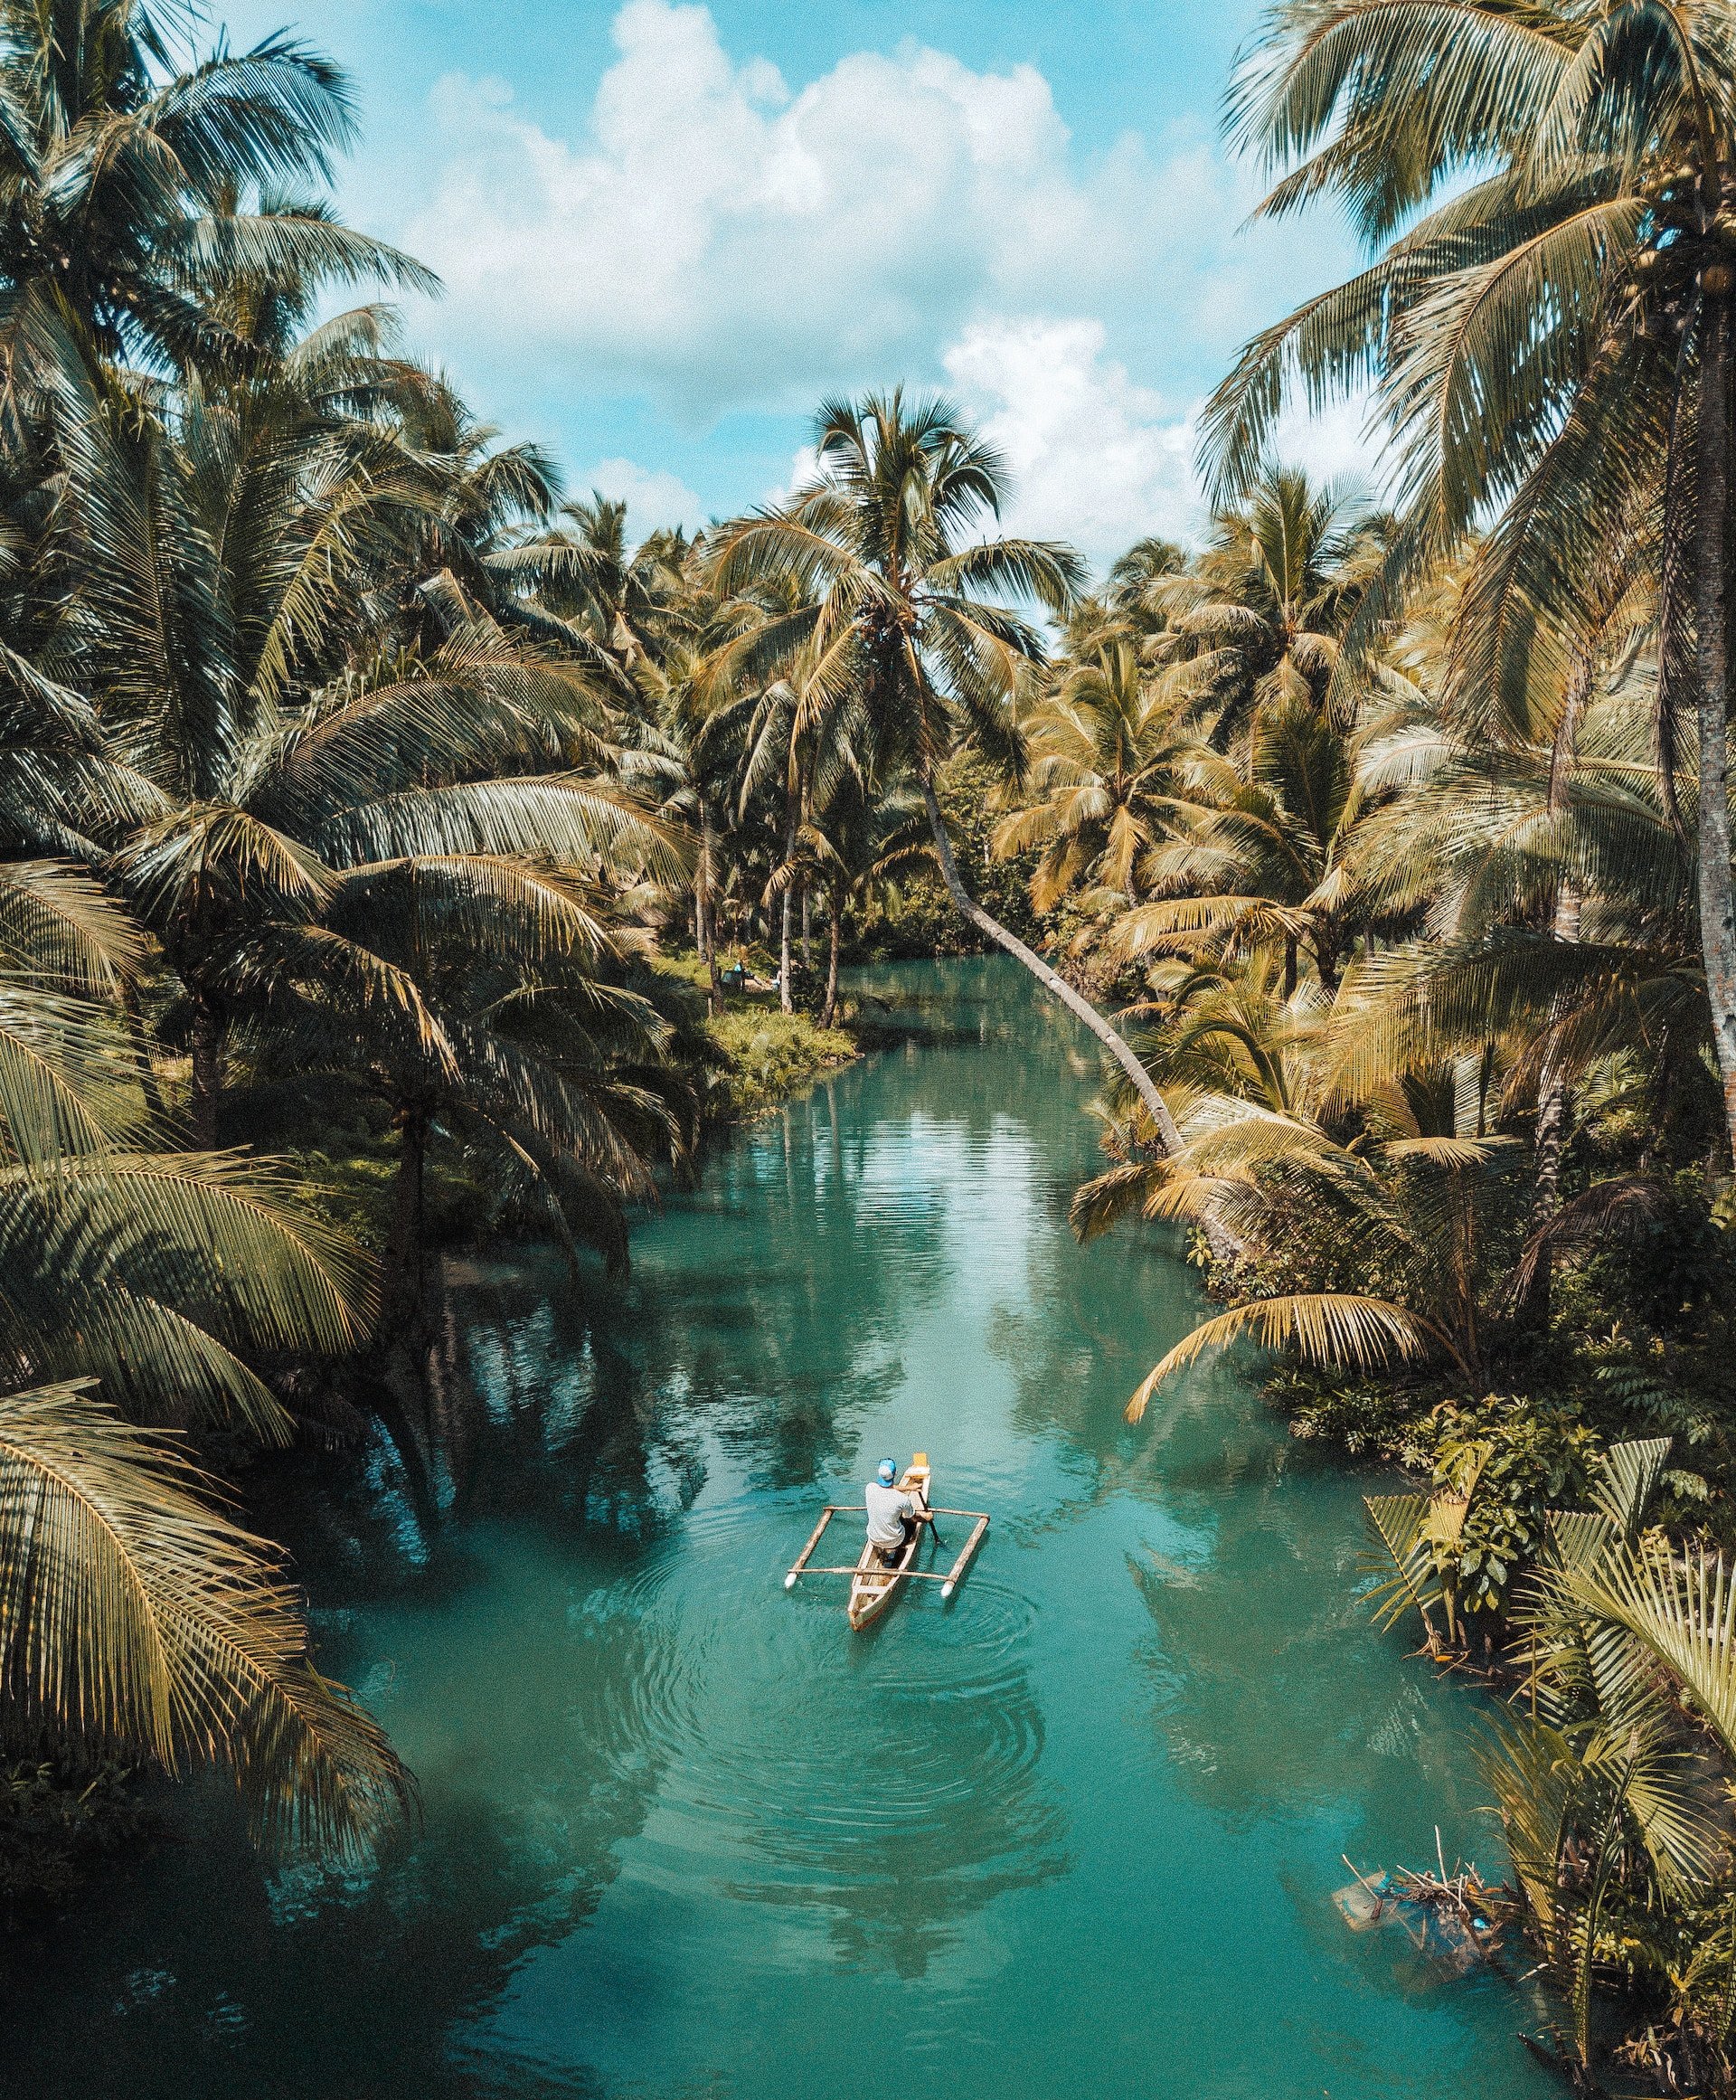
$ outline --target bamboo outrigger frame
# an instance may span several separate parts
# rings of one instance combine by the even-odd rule
[[[786,1590],[791,1590],[803,1574],[856,1576],[867,1570],[882,1579],[885,1595],[889,1600],[896,1583],[908,1579],[940,1582],[942,1601],[949,1600],[976,1551],[991,1521],[987,1512],[929,1506],[928,1514],[954,1516],[972,1519],[973,1528],[949,1569],[945,1572],[921,1571],[907,1566],[886,1569],[871,1563],[867,1548],[859,1562],[847,1566],[812,1566],[812,1557],[831,1519],[838,1514],[862,1514],[859,1505],[826,1505],[797,1558],[783,1578]]]

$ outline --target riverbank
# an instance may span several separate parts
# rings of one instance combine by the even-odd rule
[[[822,1028],[811,1017],[799,1011],[785,1014],[774,1005],[739,1006],[705,1021],[705,1034],[722,1059],[722,1088],[729,1114],[736,1120],[751,1120],[771,1111],[853,1061],[860,1053],[855,1037],[846,1027]]]
[[[1646,2091],[1729,2094],[1736,2086],[1727,2014],[1731,1774],[1736,1774],[1727,1558],[1732,1540],[1732,1331],[1736,1269],[1727,1195],[1695,1167],[1667,1176],[1640,1168],[1616,1186],[1634,1214],[1623,1233],[1561,1241],[1540,1292],[1533,1285],[1537,1228],[1523,1216],[1464,1208],[1453,1222],[1466,1312],[1458,1333],[1438,1320],[1410,1368],[1346,1363],[1345,1319],[1319,1321],[1328,1341],[1268,1361],[1263,1393],[1295,1438],[1366,1483],[1370,1619],[1418,1640],[1436,1670],[1476,1679],[1489,1745],[1483,1773],[1509,1852],[1507,1905],[1551,2002],[1532,2039],[1582,2093],[1638,2075]],[[1371,1324],[1382,1306],[1394,1320],[1425,1289],[1394,1255],[1392,1221],[1415,1188],[1393,1175],[1379,1231],[1357,1236],[1329,1206],[1242,1208],[1261,1230],[1233,1263],[1218,1261],[1197,1232],[1191,1249],[1211,1291],[1250,1332],[1267,1303],[1347,1307]],[[1365,1480],[1371,1459],[1404,1466],[1410,1481]],[[1589,1206],[1580,1168],[1558,1216]]]

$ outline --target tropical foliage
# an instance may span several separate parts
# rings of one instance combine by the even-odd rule
[[[1196,548],[1142,538],[1095,591],[1072,549],[1000,531],[1007,465],[952,404],[891,390],[820,407],[809,473],[786,499],[706,529],[631,536],[618,499],[567,496],[552,459],[502,437],[403,346],[380,292],[431,283],[415,262],[339,222],[324,191],[351,109],[331,62],[288,37],[181,62],[140,0],[56,0],[5,14],[0,71],[0,1749],[231,1771],[260,1840],[360,1856],[414,1800],[379,1728],[320,1673],[282,1564],[229,1516],[204,1459],[378,1412],[409,1452],[434,1378],[440,1232],[515,1227],[624,1261],[634,1206],[695,1165],[707,1114],[764,1102],[850,1053],[842,961],[866,947],[998,946],[1091,1030],[1105,1055],[1105,1168],[1076,1198],[1083,1234],[1137,1218],[1184,1231],[1220,1303],[1132,1395],[1136,1419],[1204,1351],[1257,1341],[1297,1428],[1411,1465],[1416,1491],[1371,1499],[1389,1619],[1416,1614],[1430,1652],[1523,1687],[1487,1762],[1576,2078],[1595,2076],[1594,1989],[1618,1980],[1644,2006],[1632,2060],[1697,2090],[1731,2090],[1731,1612],[1736,950],[1726,753],[1736,221],[1736,42],[1712,0],[1518,11],[1495,0],[1285,0],[1236,80],[1231,125],[1273,171],[1270,216],[1330,195],[1348,207],[1373,260],[1247,346],[1204,419],[1213,508]],[[1381,512],[1272,458],[1280,409],[1363,390],[1392,451]]]

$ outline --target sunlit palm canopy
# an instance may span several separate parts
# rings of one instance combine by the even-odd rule
[[[298,1600],[274,1550],[218,1511],[208,1483],[178,1449],[126,1422],[82,1381],[37,1387],[0,1396],[0,1707],[9,1726],[44,1723],[87,1753],[149,1758],[173,1774],[219,1763],[232,1772],[256,1839],[278,1851],[309,1848],[336,1859],[361,1859],[413,1808],[413,1784],[374,1721],[313,1665]]]
[[[979,536],[998,514],[1009,487],[1005,461],[941,400],[910,402],[899,393],[824,405],[816,422],[816,472],[786,504],[723,526],[708,547],[712,581],[726,594],[766,586],[788,600],[793,610],[769,617],[722,667],[732,675],[765,679],[784,668],[802,695],[801,733],[810,719],[861,700],[873,724],[869,766],[884,777],[903,762],[928,773],[964,742],[975,743],[1016,771],[1024,761],[1014,707],[1045,648],[1031,613],[1065,614],[1084,582],[1083,563],[1071,548],[1025,538]]]

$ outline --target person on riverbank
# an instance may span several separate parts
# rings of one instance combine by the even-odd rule
[[[927,1517],[920,1497],[912,1495],[896,1487],[897,1468],[892,1458],[881,1460],[874,1479],[866,1484],[867,1540],[877,1547],[883,1566],[895,1566],[918,1524]]]

